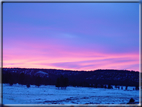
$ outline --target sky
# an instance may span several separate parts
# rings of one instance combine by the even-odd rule
[[[14,68],[12,67],[25,68],[37,68],[58,69],[81,70],[111,69],[128,70],[134,70],[139,71],[139,3],[3,3],[3,67]]]

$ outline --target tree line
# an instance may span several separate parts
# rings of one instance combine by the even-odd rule
[[[48,77],[41,77],[38,75],[33,75],[34,73],[32,75],[28,74],[25,73],[21,71],[22,72],[18,71],[16,72],[8,71],[3,71],[2,74],[2,82],[5,83],[9,83],[11,85],[18,83],[18,84],[25,85],[28,87],[30,87],[30,85],[37,85],[35,86],[40,87],[40,85],[54,85],[59,89],[66,89],[67,86],[82,87],[88,87],[101,88],[105,88],[112,89],[112,85],[116,85],[115,86],[120,88],[117,89],[122,89],[119,84],[115,84],[110,82],[106,80],[87,80],[85,76],[86,76],[87,73],[85,72],[81,73],[81,75],[73,75],[69,76],[63,75],[59,74],[61,75],[51,75]],[[135,86],[135,89],[139,90],[139,86],[137,83]],[[130,85],[122,85],[127,87]],[[93,75],[93,72],[91,72],[90,75]],[[126,87],[125,89],[127,89]],[[104,83],[105,82],[107,83]]]
[[[27,87],[30,87],[30,85],[35,85],[39,87],[41,85],[48,85],[48,78],[41,78],[40,76],[28,75],[27,75],[23,73],[19,73],[21,74],[16,73],[6,72],[7,73],[3,73],[2,78],[2,83],[9,83],[12,87],[13,84],[17,84],[17,83],[21,85],[27,85]]]

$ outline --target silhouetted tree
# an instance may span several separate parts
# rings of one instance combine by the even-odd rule
[[[64,78],[64,84],[65,90],[68,85],[68,78]]]
[[[13,75],[10,73],[8,73],[8,82],[10,85],[11,87],[13,84]]]
[[[96,89],[98,85],[98,84],[96,82],[95,87]]]
[[[11,87],[13,84],[13,82],[8,83],[10,84]]]
[[[57,86],[59,90],[60,85],[60,81],[59,78],[57,78],[56,83],[56,88]]]
[[[104,87],[105,88],[107,88],[105,84]]]
[[[134,86],[137,88],[134,89],[139,90],[139,86],[138,85]]]
[[[44,85],[48,85],[48,78],[46,77],[44,77],[43,82]]]
[[[64,86],[64,79],[63,75],[61,75],[60,80],[60,86],[62,90]]]
[[[109,83],[108,88],[109,89],[113,89],[113,88]]]
[[[104,88],[103,84],[101,84],[101,88]]]
[[[21,73],[19,77],[19,84],[24,85],[25,83],[25,74],[23,73]]]
[[[56,87],[58,87],[58,90],[60,86],[61,88],[62,89],[66,89],[66,88],[68,85],[68,78],[64,78],[62,74],[60,77],[61,78],[57,78],[56,83]]]
[[[30,84],[25,85],[27,86],[28,89],[30,86]]]
[[[37,76],[35,81],[35,85],[39,87],[41,84],[41,77],[39,76]]]
[[[126,86],[125,90],[127,90],[128,86]]]

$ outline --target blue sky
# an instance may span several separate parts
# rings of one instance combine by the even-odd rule
[[[122,69],[139,70],[139,3],[3,3],[3,25],[4,59],[4,67],[29,67],[46,68],[69,69],[81,70],[104,69]]]

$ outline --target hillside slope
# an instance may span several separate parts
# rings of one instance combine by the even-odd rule
[[[29,84],[33,84],[35,83],[31,81],[36,81],[37,78],[35,77],[40,77],[41,81],[42,84],[51,85],[55,85],[56,83],[57,78],[58,78],[62,75],[67,78],[68,78],[68,85],[77,86],[93,86],[96,84],[104,84],[119,85],[123,85],[134,86],[139,85],[139,72],[124,70],[103,70],[85,71],[75,71],[67,70],[49,69],[35,69],[17,68],[3,68],[2,72],[3,74],[3,83],[8,83],[9,79],[13,79],[15,83],[19,81],[20,75],[21,74],[23,73],[25,75],[24,78],[28,78],[25,80],[29,80],[28,79],[32,82]]]

